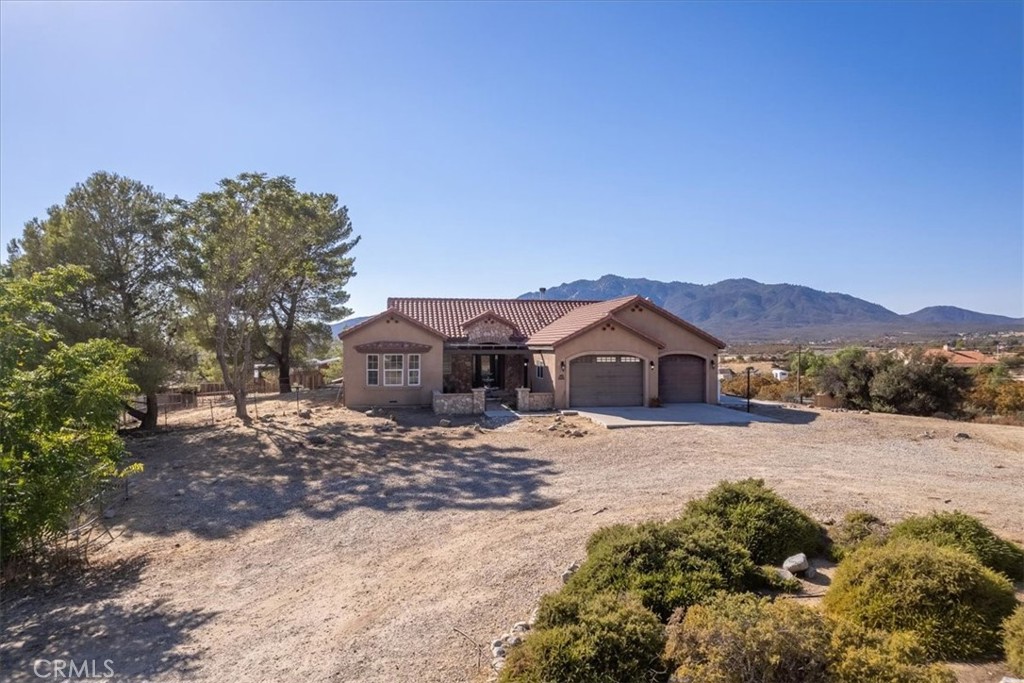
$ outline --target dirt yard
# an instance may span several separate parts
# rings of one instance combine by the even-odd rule
[[[466,418],[444,429],[428,411],[373,418],[332,405],[332,390],[304,396],[297,408],[314,409],[309,419],[297,417],[295,402],[262,398],[255,428],[241,427],[227,407],[174,414],[165,433],[130,440],[131,451],[146,467],[110,520],[117,539],[95,554],[91,570],[49,586],[9,586],[4,593],[0,666],[6,680],[33,681],[32,661],[60,659],[109,661],[118,681],[477,681],[486,679],[487,659],[456,628],[483,645],[528,615],[541,595],[557,588],[565,565],[582,557],[587,536],[602,525],[669,517],[721,480],[758,476],[826,524],[859,507],[892,521],[920,511],[960,509],[978,516],[1004,536],[1024,543],[1024,429],[891,416],[773,409],[781,424],[604,430],[570,417],[571,428],[588,431],[583,437],[565,437],[551,416],[523,419],[493,430],[479,430]],[[999,681],[1002,666],[959,667],[963,681]]]

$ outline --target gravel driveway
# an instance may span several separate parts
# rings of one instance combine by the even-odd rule
[[[416,412],[396,414],[397,424],[321,403],[308,420],[294,417],[295,403],[265,400],[258,429],[244,428],[220,411],[215,427],[201,425],[210,413],[178,414],[170,432],[132,441],[132,452],[146,464],[128,499],[112,520],[119,538],[95,555],[90,571],[50,585],[5,589],[0,666],[11,681],[33,681],[32,662],[38,659],[97,660],[99,671],[109,659],[117,681],[483,681],[476,648],[454,628],[483,644],[528,615],[541,594],[557,589],[562,568],[582,555],[587,536],[602,525],[669,517],[721,480],[759,477],[822,521],[839,519],[848,509],[863,508],[891,521],[919,511],[960,509],[978,516],[1008,538],[1024,543],[1024,429],[893,416],[771,409],[781,423],[604,430],[576,417],[567,426],[588,432],[583,437],[566,437],[549,416],[521,420],[491,431],[478,431],[465,421],[441,429],[432,415]]]

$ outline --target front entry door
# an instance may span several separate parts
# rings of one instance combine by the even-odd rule
[[[493,354],[474,354],[474,388],[480,387],[504,389],[504,356]]]

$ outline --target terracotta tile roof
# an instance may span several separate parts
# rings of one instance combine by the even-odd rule
[[[636,297],[629,296],[600,302],[595,302],[573,310],[530,336],[529,345],[550,346],[604,319],[629,301]]]
[[[925,357],[943,357],[947,358],[950,365],[957,366],[968,366],[972,367],[982,365],[994,365],[998,363],[998,359],[978,351],[957,350],[949,349],[929,349],[925,351]]]
[[[597,303],[592,301],[578,300],[471,299],[421,298],[388,298],[388,308],[396,310],[451,340],[466,339],[465,323],[490,311],[513,324],[523,340],[573,311]]]

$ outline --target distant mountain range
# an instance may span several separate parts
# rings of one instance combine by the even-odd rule
[[[546,293],[530,292],[518,297],[525,299],[571,299],[602,300],[637,294],[646,298],[728,342],[799,340],[805,342],[835,340],[864,340],[894,336],[908,339],[931,338],[962,333],[1008,331],[1024,332],[1024,319],[981,313],[950,306],[931,306],[903,316],[878,305],[846,294],[826,292],[792,284],[763,284],[750,279],[731,279],[707,285],[606,275],[596,280],[579,280],[546,289]],[[334,335],[369,318],[369,316],[351,318],[332,325]]]
[[[606,275],[596,280],[579,280],[547,289],[543,296],[552,299],[609,299],[632,294],[638,294],[729,342],[790,340],[817,341],[836,339],[868,339],[883,336],[926,337],[949,334],[1000,331],[1024,331],[1024,319],[981,313],[949,306],[933,306],[905,315],[900,315],[881,306],[846,294],[825,292],[803,286],[787,284],[763,284],[750,279],[731,279],[708,285],[662,281]],[[529,292],[519,298],[537,299],[542,296],[540,292]]]

